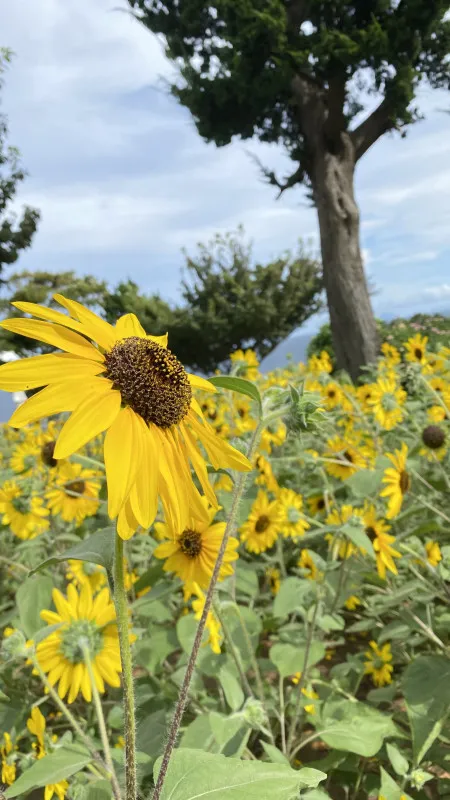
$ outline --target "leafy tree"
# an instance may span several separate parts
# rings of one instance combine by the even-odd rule
[[[403,129],[420,117],[412,102],[423,78],[433,87],[448,87],[450,75],[450,20],[444,18],[449,4],[443,0],[215,0],[209,2],[193,0],[128,0],[138,19],[153,32],[165,36],[168,56],[179,66],[180,80],[171,86],[172,94],[191,111],[201,137],[223,147],[236,135],[246,139],[256,135],[261,141],[282,144],[295,165],[292,174],[282,182],[266,168],[266,178],[281,191],[301,183],[307,185],[318,211],[324,276],[335,350],[339,365],[356,377],[361,366],[377,356],[377,333],[362,263],[359,238],[359,214],[354,194],[354,175],[357,162],[385,132]],[[373,94],[379,103],[373,108]]]
[[[182,305],[172,308],[157,295],[147,296],[140,294],[137,285],[131,281],[120,284],[106,301],[107,318],[113,322],[121,313],[134,311],[148,331],[158,334],[169,331],[171,348],[187,366],[207,373],[226,363],[231,352],[242,347],[253,347],[261,359],[275,348],[274,347],[320,308],[321,276],[319,265],[304,253],[301,247],[295,257],[288,253],[268,264],[252,264],[251,246],[244,241],[242,228],[235,233],[215,236],[207,245],[199,245],[196,257],[189,257],[185,252],[186,264],[185,276],[182,282]]]
[[[28,248],[36,231],[40,215],[36,209],[25,207],[20,218],[8,210],[13,202],[19,186],[26,176],[21,166],[18,149],[7,145],[8,130],[6,117],[0,114],[0,276],[5,266],[9,266],[16,262],[22,250]],[[0,47],[0,76],[3,72],[10,59],[10,52]],[[0,77],[0,89],[2,84]]]
[[[81,302],[97,311],[102,312],[107,294],[107,284],[90,275],[79,277],[72,271],[58,273],[22,271],[9,277],[8,282],[3,287],[3,297],[0,297],[0,316],[3,318],[11,316],[11,303],[17,301],[38,303],[61,310],[60,306],[53,300],[53,294],[61,293],[70,298]],[[8,350],[16,352],[21,356],[32,355],[38,352],[48,352],[53,349],[41,343],[0,328],[0,350]],[[22,312],[14,308],[14,316],[21,316]]]

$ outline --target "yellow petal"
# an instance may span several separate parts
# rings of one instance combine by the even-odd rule
[[[186,446],[189,458],[204,492],[211,505],[217,507],[218,505],[215,493],[210,483],[208,476],[206,464],[196,445],[194,438],[188,428],[182,422],[180,426]]]
[[[146,425],[145,432],[142,437],[142,458],[140,466],[136,474],[136,478],[130,492],[130,502],[134,515],[143,528],[148,528],[153,522],[156,516],[158,499],[159,447],[158,439],[152,435]]]
[[[168,335],[166,332],[166,334],[159,336],[147,335],[147,338],[165,348],[167,348],[168,342]]]
[[[135,314],[130,313],[122,316],[117,320],[115,327],[116,335],[118,340],[121,340],[125,338],[134,337],[146,338],[146,333]]]
[[[139,524],[133,513],[130,502],[127,500],[123,505],[118,515],[117,522],[117,531],[120,537],[124,540],[130,539],[138,528]]]
[[[78,380],[58,385],[49,385],[31,397],[18,407],[9,420],[9,425],[16,428],[20,428],[39,419],[63,412],[72,411],[89,395],[95,392],[102,392],[112,388],[112,382],[105,378],[95,377],[82,382]]]
[[[105,364],[86,360],[73,355],[62,354],[47,354],[18,360],[0,365],[0,389],[7,391],[18,391],[41,387],[53,383],[60,383],[77,379],[83,381],[90,377],[94,377],[105,370]]]
[[[64,351],[95,361],[103,362],[105,357],[86,339],[75,332],[54,323],[38,320],[23,318],[5,320],[0,323],[1,327],[14,333],[52,345]]]
[[[210,382],[210,381],[199,376],[188,373],[188,377],[191,387],[205,391],[215,393],[219,390]]]
[[[53,296],[58,303],[68,310],[71,315],[82,323],[88,336],[106,350],[110,350],[116,342],[116,337],[114,328],[91,311],[76,301],[68,299],[58,293]]]
[[[18,301],[16,302],[12,302],[11,305],[18,309],[35,317],[59,324],[85,335],[85,331],[82,324],[69,316],[53,309],[41,306],[35,303]]]
[[[112,520],[116,517],[129,495],[142,459],[142,439],[146,434],[144,421],[130,407],[122,409],[106,434],[104,445],[104,457],[107,477],[108,493],[108,514]]]
[[[89,441],[111,426],[120,412],[121,398],[120,392],[115,390],[108,390],[104,392],[91,394],[80,403],[63,426],[58,438],[54,453],[54,459],[66,458],[78,450]]]

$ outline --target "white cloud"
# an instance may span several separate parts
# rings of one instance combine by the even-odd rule
[[[425,289],[425,293],[430,297],[439,299],[450,298],[450,284],[444,283],[438,286],[428,287]]]

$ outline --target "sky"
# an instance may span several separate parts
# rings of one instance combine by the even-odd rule
[[[18,201],[41,209],[42,219],[31,249],[21,256],[18,269],[61,271],[71,269],[108,280],[112,284],[130,277],[146,292],[158,292],[167,300],[178,300],[183,247],[195,253],[196,243],[243,225],[254,246],[255,258],[264,262],[295,246],[300,236],[318,253],[318,232],[315,210],[309,207],[302,189],[289,190],[277,201],[274,188],[263,183],[249,151],[283,176],[293,167],[280,148],[252,141],[236,141],[221,149],[200,139],[188,112],[167,94],[167,80],[173,73],[160,41],[132,18],[122,0],[18,0],[0,5],[1,45],[11,48],[15,54],[2,91],[2,110],[9,117],[10,142],[20,148],[29,176],[20,191]],[[449,94],[424,89],[417,100],[427,119],[411,127],[405,140],[390,134],[375,144],[357,167],[356,192],[362,219],[362,246],[367,273],[378,290],[373,299],[376,313],[384,318],[424,311],[450,312],[450,116],[439,109],[450,108]],[[317,327],[321,318],[307,322],[308,331]]]

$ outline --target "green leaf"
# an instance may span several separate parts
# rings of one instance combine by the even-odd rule
[[[411,800],[410,796],[406,794],[405,790],[400,788],[388,773],[382,767],[380,768],[381,782],[380,790],[379,794],[388,800]]]
[[[224,666],[222,666],[219,672],[219,680],[225,695],[225,699],[232,710],[236,711],[242,707],[244,700],[244,693],[236,677]]]
[[[35,633],[45,625],[40,616],[41,609],[50,608],[52,600],[53,581],[50,577],[42,576],[38,576],[33,578],[27,578],[18,588],[16,597],[19,613],[21,626],[27,637],[32,638]]]
[[[414,764],[419,765],[430,747],[440,733],[450,710],[450,659],[440,655],[424,655],[416,658],[406,669],[403,676],[403,690],[412,732]]]
[[[340,533],[344,534],[348,538],[359,548],[365,550],[368,555],[375,559],[376,557],[372,543],[362,527],[359,523],[354,523],[348,522],[340,527]]]
[[[325,743],[330,747],[354,753],[366,757],[372,757],[379,751],[386,736],[397,736],[397,730],[390,717],[363,703],[343,699],[326,702],[322,709],[320,723],[317,727],[317,731]]]
[[[297,577],[292,576],[285,579],[281,582],[279,590],[275,598],[273,609],[274,616],[279,617],[285,617],[294,612],[298,611],[312,591],[311,582],[306,579],[302,579]]]
[[[114,542],[115,528],[111,526],[98,531],[91,536],[81,541],[80,543],[61,554],[53,556],[41,563],[28,574],[32,575],[47,567],[70,559],[90,562],[104,567],[109,574],[112,570],[114,553]]]
[[[208,750],[212,749],[214,738],[210,723],[209,714],[201,714],[188,725],[183,734],[180,741],[179,747],[198,750]]]
[[[226,376],[214,376],[208,379],[212,384],[220,388],[246,395],[255,400],[258,404],[261,413],[262,408],[262,403],[261,396],[257,387],[254,383],[243,378],[238,377]]]
[[[263,740],[260,740],[264,750],[272,763],[284,764],[290,767],[290,763],[287,757],[275,746]]]
[[[90,784],[84,788],[84,791],[82,796],[82,800],[110,800],[113,796],[110,782],[106,780],[101,780]]]
[[[409,763],[408,761],[395,745],[387,743],[386,746],[387,754],[390,762],[393,768],[397,775],[402,776],[406,775],[409,770]]]
[[[71,747],[65,746],[35,762],[30,768],[23,773],[5,793],[5,798],[13,798],[20,795],[24,796],[34,789],[59,782],[82,770],[92,760],[90,754],[81,747]]]
[[[292,675],[299,671],[303,671],[307,667],[314,665],[323,659],[325,655],[326,649],[323,643],[319,641],[312,641],[309,651],[307,663],[305,665],[306,646],[295,646],[288,644],[276,643],[270,650],[270,659],[276,667],[281,677],[287,677]]]
[[[359,470],[346,480],[346,484],[356,496],[366,498],[377,494],[381,484],[381,480],[384,472],[384,467],[371,470]]]
[[[174,752],[170,762],[161,795],[161,800],[194,800],[200,796],[206,800],[272,800],[276,796],[277,800],[295,800],[301,788],[316,786],[327,776],[318,770],[308,769],[296,771],[287,766],[254,761],[243,761],[214,754],[184,749],[179,749]],[[155,782],[158,775],[162,759],[158,759],[155,765],[154,772]]]
[[[151,756],[155,757],[162,750],[166,732],[166,713],[164,709],[160,709],[144,718],[137,726],[137,746],[138,750]]]
[[[243,726],[248,727],[247,724],[241,715],[224,716],[216,712],[210,712],[209,716],[210,726],[215,739],[221,751],[225,746],[238,732]]]

